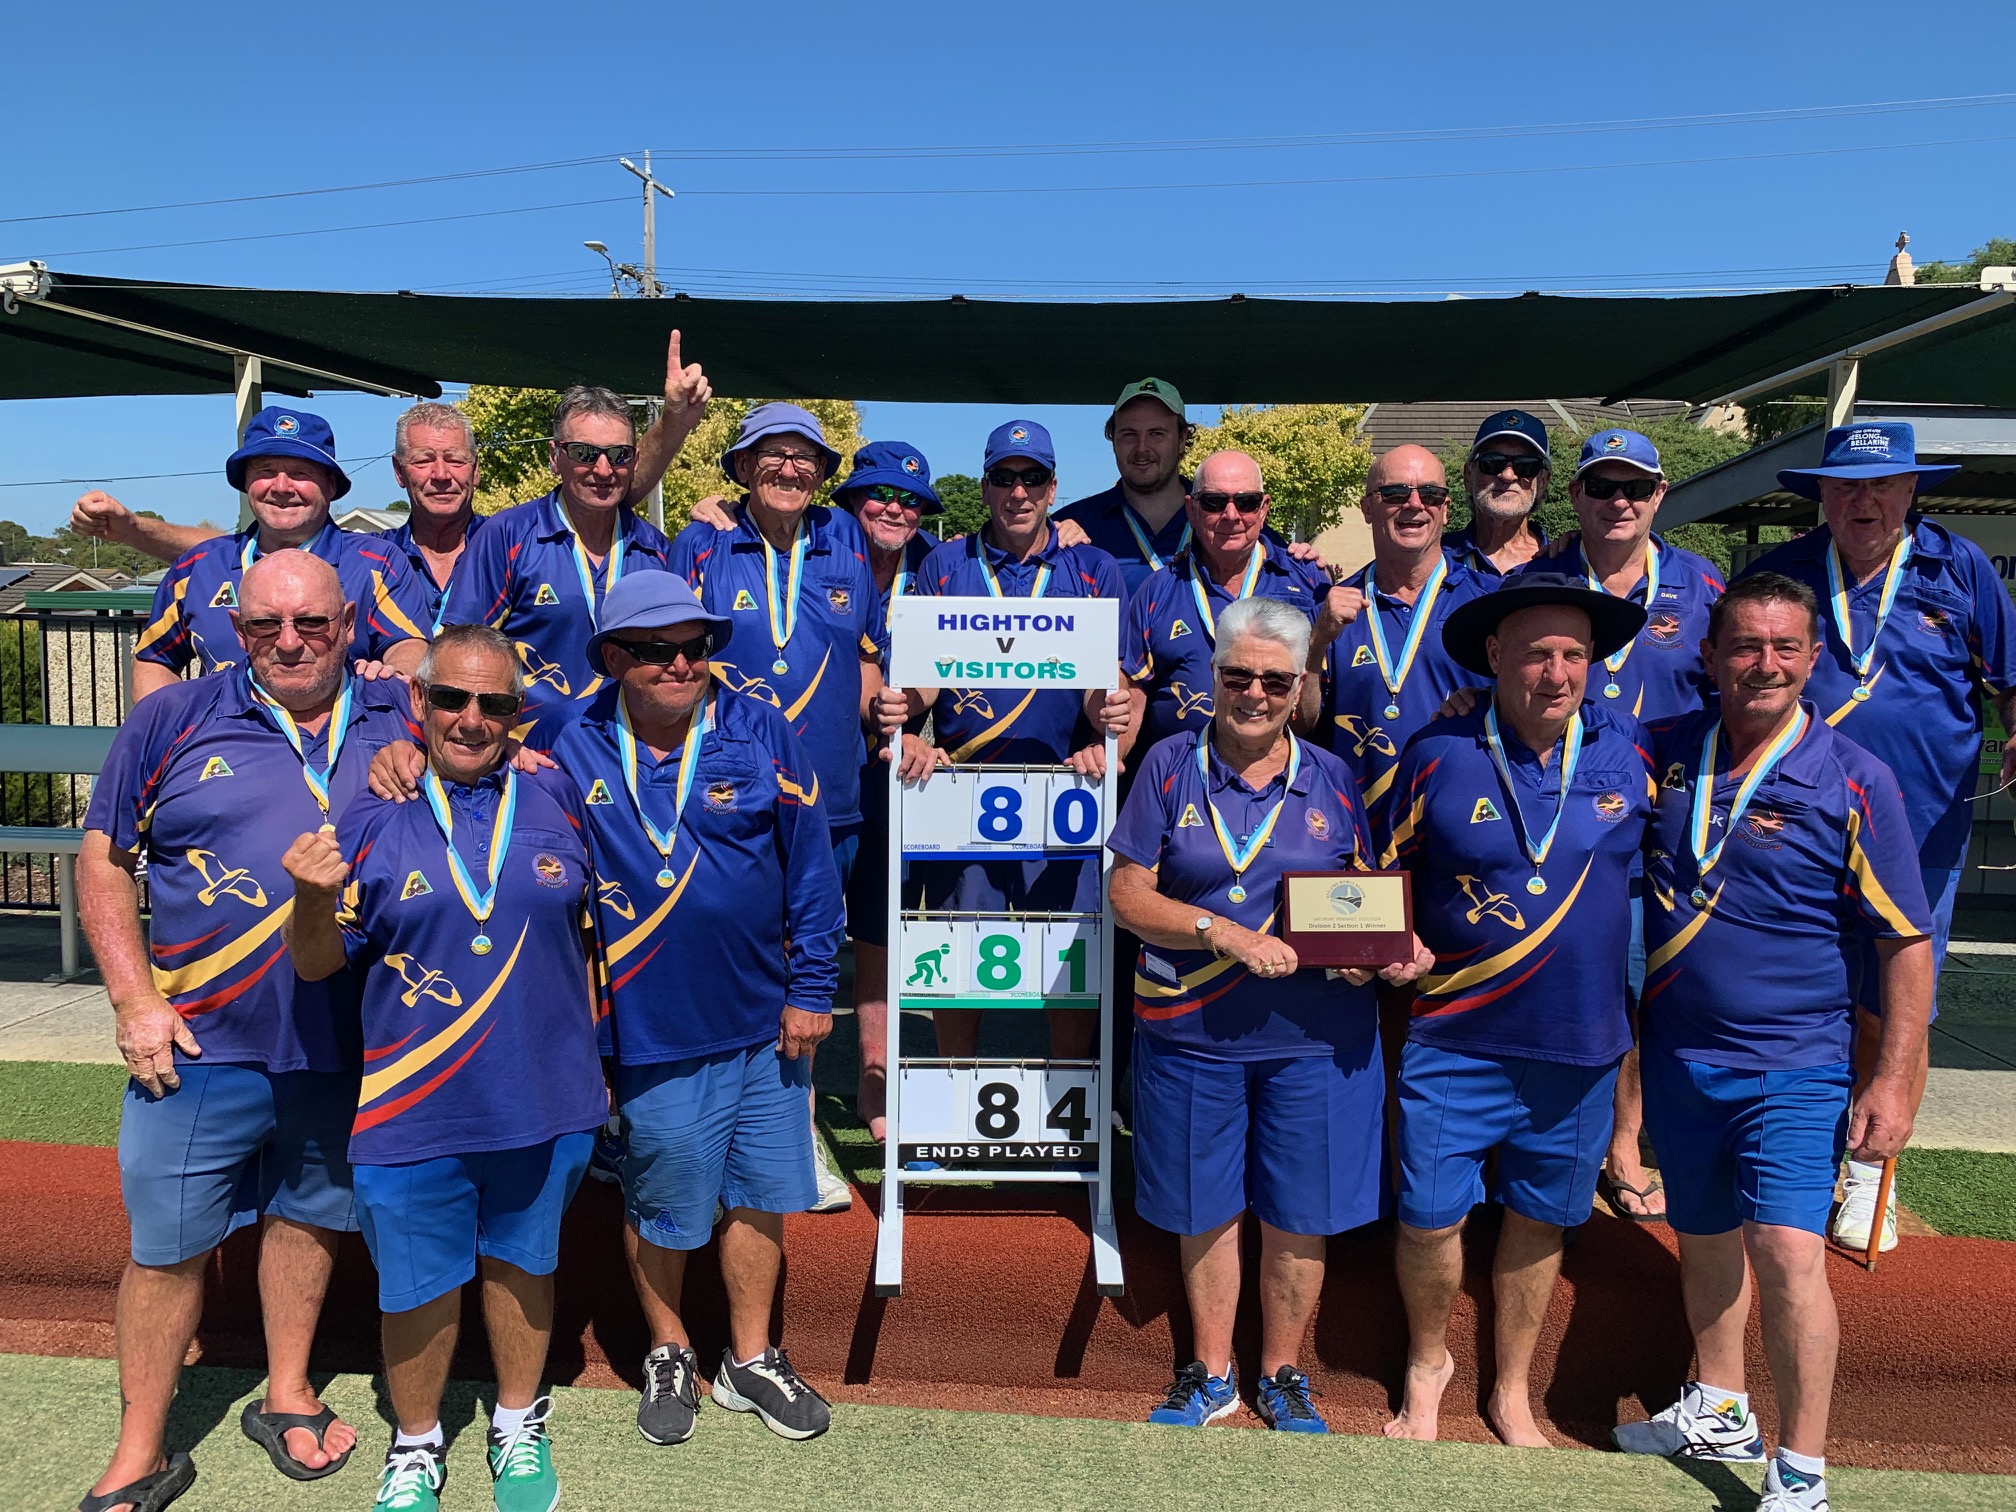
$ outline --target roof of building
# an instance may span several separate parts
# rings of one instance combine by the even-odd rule
[[[0,616],[21,613],[29,593],[100,591],[109,591],[129,586],[132,580],[125,574],[114,571],[95,572],[64,564],[15,563],[8,566],[0,582]]]

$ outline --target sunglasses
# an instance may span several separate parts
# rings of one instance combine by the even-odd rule
[[[638,448],[633,444],[623,444],[600,446],[585,442],[569,441],[558,445],[558,450],[577,466],[592,467],[598,458],[607,458],[613,470],[630,466],[635,460]]]
[[[286,624],[291,623],[297,635],[304,640],[319,640],[328,636],[336,622],[336,618],[326,615],[299,615],[278,617],[237,618],[236,622],[240,631],[249,640],[264,642],[277,638]]]
[[[432,709],[451,714],[462,713],[473,696],[481,714],[488,719],[503,719],[515,716],[522,710],[525,701],[523,694],[505,693],[475,693],[452,685],[428,684],[424,686],[427,704]]]
[[[994,487],[1012,490],[1018,483],[1031,490],[1040,488],[1048,484],[1053,478],[1053,470],[1040,466],[1017,469],[1003,466],[997,466],[986,471],[986,481]]]
[[[607,643],[621,649],[639,662],[656,666],[669,666],[681,655],[691,664],[706,660],[714,647],[714,636],[709,632],[681,641],[633,641],[612,636]]]
[[[865,490],[866,498],[876,502],[896,505],[906,510],[921,510],[922,501],[916,494],[892,485],[879,484],[871,485]]]
[[[1265,505],[1267,495],[1262,491],[1251,491],[1232,493],[1217,491],[1203,491],[1192,494],[1193,500],[1204,513],[1214,516],[1223,513],[1229,506],[1242,515],[1251,515],[1259,513]]]
[[[1380,486],[1373,491],[1382,502],[1397,507],[1406,504],[1412,496],[1418,494],[1423,505],[1432,509],[1446,506],[1450,498],[1450,489],[1440,485],[1411,485],[1395,483]]]
[[[1517,455],[1494,452],[1477,455],[1472,460],[1484,475],[1494,477],[1501,475],[1508,466],[1520,480],[1532,480],[1548,468],[1548,459],[1529,455]]]
[[[1232,665],[1217,667],[1217,675],[1231,692],[1244,692],[1257,680],[1270,698],[1285,698],[1296,684],[1298,675],[1276,671],[1261,672]]]
[[[1643,502],[1654,494],[1663,480],[1651,477],[1627,479],[1587,477],[1578,480],[1578,487],[1592,500],[1609,501],[1620,494],[1634,502]]]

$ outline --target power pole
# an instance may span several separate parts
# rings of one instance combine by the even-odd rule
[[[626,157],[618,159],[621,165],[642,181],[643,226],[643,267],[639,283],[642,298],[663,298],[663,289],[656,277],[655,197],[661,193],[669,200],[675,196],[671,189],[655,180],[652,172],[650,151],[642,152],[644,167],[640,169]],[[648,514],[653,524],[662,530],[665,524],[662,480],[652,488],[648,501]],[[662,398],[646,399],[647,424],[656,425],[662,409]]]

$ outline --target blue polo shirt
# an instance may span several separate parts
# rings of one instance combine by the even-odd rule
[[[1154,571],[1173,562],[1189,543],[1190,533],[1187,509],[1179,507],[1160,530],[1150,531],[1145,520],[1126,502],[1122,485],[1117,481],[1107,490],[1074,501],[1051,512],[1053,522],[1074,521],[1084,530],[1091,545],[1114,559],[1125,587],[1124,597],[1131,597]],[[1186,492],[1192,484],[1188,477],[1181,479]],[[1146,539],[1148,550],[1143,551],[1142,540]]]
[[[781,1006],[828,1013],[838,984],[836,959],[844,937],[843,909],[829,833],[804,748],[780,713],[765,701],[714,692],[715,722],[703,738],[691,790],[667,863],[640,824],[619,753],[616,688],[610,688],[563,734],[554,754],[580,793],[597,859],[597,916],[609,980],[614,1053],[627,1066],[737,1051],[776,1040]],[[638,747],[637,797],[661,831],[673,824],[683,745],[656,761],[644,746]],[[668,867],[676,880],[668,889],[657,878]]]
[[[1282,873],[1369,868],[1371,845],[1349,768],[1322,747],[1298,741],[1302,759],[1273,828],[1241,880],[1247,896],[1236,904],[1227,896],[1235,878],[1217,837],[1209,805],[1214,804],[1237,843],[1251,836],[1284,797],[1285,769],[1256,791],[1208,750],[1208,780],[1197,764],[1198,733],[1182,732],[1149,750],[1108,843],[1116,855],[1157,871],[1156,889],[1161,895],[1231,920],[1258,933],[1274,934]],[[1257,978],[1235,960],[1206,950],[1142,946],[1136,967],[1134,1012],[1138,1031],[1208,1058],[1235,1061],[1330,1056],[1362,1045],[1377,1033],[1374,991],[1328,978],[1323,970],[1307,969],[1279,981]]]
[[[1461,566],[1486,579],[1501,579],[1506,575],[1478,546],[1474,522],[1459,530],[1445,533],[1442,542],[1445,553],[1450,556],[1452,567]],[[1527,527],[1543,549],[1550,539],[1536,519],[1528,516]],[[1486,583],[1486,590],[1498,584]]]
[[[1659,803],[1647,837],[1646,976],[1639,1018],[1644,1043],[1691,1061],[1755,1072],[1797,1070],[1848,1062],[1863,940],[1926,936],[1932,927],[1903,797],[1889,769],[1826,723],[1809,701],[1807,730],[1759,786],[1704,882],[1693,854],[1689,828],[1704,742],[1719,715],[1703,711],[1651,728]],[[1730,779],[1727,737],[1719,739],[1709,842],[1722,841],[1740,780]],[[1704,908],[1690,900],[1697,885],[1708,897]]]
[[[1699,647],[1707,637],[1709,612],[1724,590],[1721,573],[1709,559],[1666,543],[1655,533],[1648,538],[1659,562],[1659,587],[1655,602],[1646,603],[1647,579],[1642,573],[1627,597],[1646,608],[1648,617],[1622,666],[1613,674],[1605,664],[1591,664],[1588,695],[1620,706],[1641,722],[1670,720],[1702,708],[1715,695],[1715,687],[1704,668]],[[1559,556],[1530,563],[1519,570],[1563,573],[1585,579],[1589,571],[1577,533]],[[1605,690],[1613,681],[1620,690],[1617,700],[1609,699]]]
[[[1234,593],[1212,580],[1211,572],[1200,568],[1198,553],[1191,547],[1162,569],[1152,573],[1133,591],[1122,619],[1122,667],[1130,678],[1145,687],[1147,701],[1138,748],[1144,750],[1173,734],[1207,728],[1213,711],[1211,658],[1216,639],[1197,605],[1197,591],[1203,590],[1213,622],[1235,601]],[[1262,537],[1255,547],[1264,555],[1252,596],[1288,603],[1313,621],[1330,587],[1328,577],[1313,565],[1295,561],[1279,542]]]
[[[404,556],[415,580],[420,585],[425,598],[428,617],[426,622],[431,630],[437,623],[445,623],[440,616],[445,603],[449,584],[436,582],[426,557],[414,540],[409,517],[407,522],[376,533]],[[472,512],[466,524],[465,542],[471,541],[492,517]]]
[[[1486,681],[1458,666],[1442,647],[1442,625],[1457,606],[1499,585],[1497,578],[1479,576],[1452,564],[1424,627],[1415,657],[1395,700],[1386,686],[1373,647],[1368,616],[1376,612],[1389,654],[1397,664],[1415,621],[1417,606],[1377,588],[1374,563],[1345,581],[1365,595],[1367,607],[1354,622],[1345,626],[1330,648],[1325,723],[1318,736],[1356,773],[1368,819],[1379,830],[1381,812],[1390,795],[1401,752],[1413,735],[1432,721],[1450,692]],[[1389,719],[1384,710],[1397,704],[1399,717]]]
[[[1984,728],[1980,696],[1997,694],[2016,683],[2016,617],[2008,592],[1980,547],[1933,522],[1913,517],[1910,523],[1912,550],[1898,594],[1870,665],[1869,700],[1851,697],[1858,680],[1831,613],[1826,561],[1833,539],[1825,526],[1778,546],[1745,571],[1781,573],[1808,585],[1818,600],[1825,648],[1806,688],[1825,720],[1888,766],[1901,786],[1923,869],[1949,872],[1964,863]],[[1868,647],[1886,573],[1881,572],[1849,592],[1850,617],[1857,650]]]
[[[733,619],[732,641],[713,658],[713,674],[728,690],[779,709],[807,752],[829,827],[846,827],[860,821],[859,781],[866,745],[861,716],[862,661],[880,659],[886,636],[880,593],[866,561],[858,524],[842,512],[814,504],[804,513],[808,539],[798,597],[798,619],[782,652],[773,641],[764,540],[744,509],[733,532],[698,523],[685,527],[672,544],[667,565],[687,579],[710,612]],[[777,554],[780,586],[788,580],[788,554]]]
[[[244,651],[231,622],[245,566],[259,557],[256,526],[197,544],[175,561],[155,590],[150,618],[137,639],[135,657],[181,672],[200,659],[204,672],[238,665]],[[351,654],[362,659],[382,660],[389,647],[408,639],[427,639],[431,621],[422,579],[415,579],[403,556],[374,535],[346,532],[330,522],[299,548],[334,566],[346,600],[357,606]]]
[[[134,706],[116,736],[103,770],[94,782],[84,827],[104,833],[118,849],[144,855],[150,902],[149,951],[155,986],[189,1023],[201,1047],[201,1064],[253,1064],[274,1072],[352,1070],[357,1066],[356,978],[347,972],[317,983],[296,978],[280,931],[293,909],[293,885],[280,860],[295,839],[326,822],[304,779],[303,768],[271,710],[254,700],[245,671],[170,684]],[[404,683],[351,681],[351,706],[328,785],[333,815],[340,818],[361,794],[371,758],[385,744],[414,737]],[[319,771],[326,767],[331,715],[320,734],[303,734],[303,750]]]
[[[493,911],[481,930],[493,944],[480,956],[470,948],[480,929],[451,878],[443,837],[425,800],[396,804],[365,794],[337,825],[337,840],[352,866],[339,917],[350,962],[365,973],[362,1010],[364,1072],[349,1151],[353,1163],[396,1165],[456,1154],[527,1147],[602,1124],[609,1110],[596,1047],[597,999],[590,968],[590,902],[596,890],[579,795],[563,772],[544,770],[516,777],[516,811]],[[444,782],[457,852],[477,886],[487,885],[492,827],[505,776],[501,771],[472,786]]]
[[[1631,930],[1628,881],[1651,810],[1650,740],[1628,715],[1602,708],[1599,700],[1583,702],[1584,743],[1555,838],[1540,874],[1547,890],[1538,896],[1527,890],[1534,871],[1514,826],[1506,788],[1486,746],[1483,703],[1466,716],[1437,721],[1411,739],[1400,757],[1383,857],[1412,872],[1415,931],[1438,958],[1434,971],[1418,980],[1409,1040],[1472,1055],[1521,1057],[1584,1066],[1608,1066],[1631,1046],[1626,1010],[1626,956]],[[1507,727],[1503,746],[1532,839],[1545,833],[1561,794],[1559,749],[1545,768]]]
[[[497,513],[466,549],[447,588],[442,623],[482,623],[502,630],[514,641],[524,668],[527,700],[520,737],[540,749],[549,749],[563,726],[579,715],[603,682],[585,658],[610,581],[608,559],[591,571],[592,606],[584,595],[571,527],[557,490]],[[620,574],[666,567],[670,544],[661,532],[624,505],[619,511],[615,538],[624,544]]]

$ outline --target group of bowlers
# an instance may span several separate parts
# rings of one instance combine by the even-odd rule
[[[1053,515],[1056,457],[1043,426],[1011,419],[986,442],[983,531],[940,543],[920,523],[941,507],[917,449],[881,441],[842,464],[806,410],[755,407],[721,460],[741,498],[707,501],[673,540],[634,513],[706,409],[709,385],[672,339],[663,416],[640,437],[624,400],[594,387],[561,396],[550,447],[554,491],[488,518],[472,513],[480,459],[460,411],[423,403],[399,418],[393,462],[412,512],[383,536],[337,530],[328,512],[349,486],[324,420],[267,408],[225,465],[254,522],[229,537],[160,522],[88,493],[73,523],[173,560],[135,653],[135,705],[92,792],[78,889],[130,1072],[118,1150],[133,1253],[118,1299],[121,1437],[82,1512],[156,1512],[195,1478],[162,1434],[216,1244],[257,1221],[269,1380],[241,1424],[292,1479],[334,1474],[357,1441],[308,1383],[308,1354],[341,1231],[361,1230],[377,1268],[394,1435],[375,1505],[435,1508],[446,1476],[440,1409],[466,1284],[477,1280],[498,1386],[487,1439],[496,1506],[544,1512],[558,1501],[543,1383],[562,1217],[609,1121],[631,1273],[652,1338],[637,1426],[655,1444],[693,1434],[701,1371],[680,1308],[685,1255],[717,1238],[730,1335],[711,1395],[794,1439],[825,1431],[829,1408],[771,1338],[786,1214],[820,1203],[808,1086],[851,935],[862,1049],[861,1115],[881,1138],[886,1020],[886,748],[913,782],[945,763],[1065,764],[1098,776],[1113,732],[1131,783],[1115,833],[1114,912],[1135,933],[1136,1129],[1144,1216],[1178,1233],[1199,1351],[1152,1420],[1202,1425],[1237,1406],[1229,1349],[1242,1213],[1263,1224],[1264,1418],[1289,1431],[1323,1431],[1295,1356],[1321,1280],[1322,1237],[1396,1208],[1411,1344],[1394,1437],[1434,1437],[1464,1220],[1492,1170],[1506,1217],[1497,1259],[1493,1427],[1511,1443],[1541,1444],[1525,1378],[1568,1227],[1588,1217],[1599,1172],[1640,1197],[1639,1090],[1663,1175],[1700,1367],[1678,1404],[1617,1434],[1628,1450],[1758,1460],[1741,1349],[1754,1268],[1782,1418],[1767,1505],[1818,1507],[1835,1332],[1821,1256],[1838,1159],[1850,1149],[1849,1200],[1909,1133],[1966,829],[1984,690],[2007,709],[2016,642],[2007,596],[1979,549],[1911,512],[1923,481],[1908,425],[1850,426],[1786,485],[1821,502],[1826,525],[1773,551],[1725,596],[1713,566],[1649,533],[1666,482],[1648,440],[1625,430],[1590,437],[1571,488],[1581,532],[1547,543],[1528,518],[1549,484],[1545,427],[1519,410],[1490,418],[1465,462],[1472,524],[1445,536],[1449,490],[1433,454],[1403,446],[1376,460],[1362,502],[1375,560],[1345,578],[1267,529],[1266,485],[1252,457],[1221,452],[1180,474],[1191,427],[1166,380],[1128,384],[1108,421],[1120,481]],[[885,689],[889,600],[901,593],[1125,599],[1114,688],[1089,692]],[[1414,873],[1415,958],[1382,974],[1303,972],[1276,933],[1270,896],[1291,798],[1303,835],[1349,863]],[[905,895],[968,911],[1098,908],[1098,867],[1070,861],[912,865]],[[1322,1200],[1289,1199],[1305,1147],[1268,1129],[1357,1142]],[[1088,1054],[1095,1016],[1055,1012],[1053,1049]],[[938,1014],[940,1048],[974,1054],[978,1015]],[[1310,1065],[1371,1064],[1349,1105]],[[1396,1186],[1378,1152],[1394,1076]],[[1224,1125],[1208,1140],[1194,1116],[1214,1097]]]

